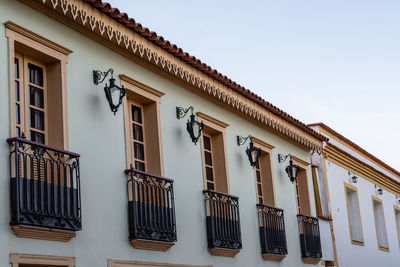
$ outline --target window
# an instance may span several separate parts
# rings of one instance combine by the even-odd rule
[[[10,263],[12,267],[68,267],[75,267],[75,258],[69,257],[48,256],[42,255],[15,254],[10,254]]]
[[[394,206],[395,217],[397,233],[399,245],[400,248],[400,207],[396,206]]]
[[[313,181],[315,200],[316,204],[317,216],[324,218],[328,218],[330,217],[329,212],[328,195],[327,184],[325,178],[324,168],[323,165],[320,160],[318,165],[314,166],[312,166],[312,171]]]
[[[120,75],[121,83],[127,90],[127,96],[124,101],[125,134],[126,138],[126,142],[127,164],[128,168],[132,167],[138,170],[157,175],[163,175],[163,166],[160,121],[160,104],[163,93],[140,83],[124,75]]]
[[[256,138],[252,137],[252,141],[255,147],[260,148],[262,152],[258,160],[254,169],[255,170],[256,192],[257,196],[257,200],[259,204],[264,204],[272,206],[275,206],[274,183],[272,175],[271,156],[272,150],[274,147]]]
[[[66,97],[66,65],[68,57],[71,51],[47,39],[17,25],[11,22],[6,22],[6,35],[9,40],[10,70],[10,102],[11,100],[10,110],[12,127],[10,133],[12,137],[19,137],[24,136],[33,141],[67,150],[68,149]]]
[[[351,243],[359,245],[363,245],[364,241],[363,236],[363,231],[362,226],[360,209],[359,204],[357,188],[349,184],[345,183],[345,192],[347,208],[350,233]]]
[[[384,215],[383,206],[382,200],[374,196],[372,196],[372,201],[375,224],[376,232],[377,237],[378,247],[380,250],[389,251],[388,239],[386,229],[385,219]]]
[[[298,214],[311,215],[311,210],[309,192],[308,187],[307,168],[309,164],[309,163],[302,160],[296,157],[292,156],[291,157],[291,158],[295,164],[299,165],[300,169],[297,178],[295,182],[295,187],[296,201],[298,210]]]
[[[202,113],[197,113],[197,115],[203,122],[205,126],[202,132],[202,136],[201,140],[203,164],[204,187],[208,190],[214,190],[223,193],[229,193],[229,186],[225,148],[225,129],[228,125],[222,122]]]
[[[134,261],[114,260],[109,259],[107,267],[213,267],[209,265],[207,266],[193,265],[179,264],[174,264],[160,263],[142,262]]]

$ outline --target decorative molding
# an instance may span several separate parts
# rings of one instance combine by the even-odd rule
[[[122,74],[123,75],[119,75],[120,80],[128,83],[134,86],[138,87],[143,90],[159,98],[166,94],[163,94],[165,93],[159,91],[144,84],[143,84],[136,80],[126,75]]]
[[[264,261],[269,261],[280,262],[287,256],[285,255],[273,254],[265,253],[261,255],[263,256],[262,257]]]
[[[108,259],[108,267],[147,267],[145,266],[152,267],[214,267],[211,265],[194,265],[178,264],[158,263],[142,262],[134,261],[116,260]]]
[[[231,257],[235,257],[240,251],[240,249],[232,249],[220,248],[214,247],[216,248],[210,248],[209,251],[211,255],[216,256]]]
[[[34,265],[38,265],[43,266],[41,265],[51,266],[74,267],[75,265],[75,258],[71,257],[66,257],[52,256],[42,255],[20,254],[10,254],[10,264],[12,264],[12,267],[19,267],[19,264],[29,264],[29,266]]]
[[[252,142],[257,145],[262,147],[263,150],[269,153],[271,153],[273,148],[275,148],[274,146],[267,143],[257,138],[252,136],[251,139]]]
[[[318,264],[321,259],[319,258],[312,258],[306,257],[308,258],[302,258],[303,263],[308,264],[314,264],[314,265]]]
[[[374,168],[337,147],[329,143],[324,147],[324,155],[327,160],[343,168],[352,172],[358,176],[367,180],[372,183],[377,185],[390,192],[396,195],[400,195],[400,183],[383,173],[379,171]]]
[[[14,233],[17,237],[37,239],[44,240],[58,241],[63,242],[67,242],[77,235],[74,231],[70,231],[55,229],[36,227],[20,225],[15,225],[17,226],[12,226],[12,229]]]
[[[132,239],[131,242],[132,246],[137,249],[149,250],[160,251],[165,252],[166,251],[173,246],[174,246],[175,243],[167,242],[156,241],[139,239]]]
[[[281,117],[267,110],[262,106],[249,99],[221,83],[169,53],[165,50],[139,35],[132,30],[98,10],[80,0],[19,0],[22,2],[36,9],[78,31],[126,56],[129,56],[140,64],[155,67],[161,75],[167,75],[172,76],[185,83],[185,85],[195,89],[195,93],[205,93],[218,101],[230,106],[234,110],[247,118],[253,119],[259,122],[266,127],[281,134],[310,149],[322,151],[322,141],[308,133]]]
[[[229,124],[227,124],[219,120],[212,117],[201,112],[197,112],[196,115],[200,118],[206,120],[206,121],[216,125],[222,128],[225,128],[229,126]]]
[[[26,37],[39,43],[54,50],[63,54],[67,56],[73,52],[73,51],[70,50],[48,39],[41,36],[14,23],[10,21],[5,22],[5,24],[6,28],[11,30]]]
[[[303,160],[295,156],[291,155],[290,157],[293,162],[299,165],[300,165],[300,167],[306,170],[307,168],[310,164],[310,163]]]

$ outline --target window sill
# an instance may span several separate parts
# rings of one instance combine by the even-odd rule
[[[12,226],[12,229],[14,233],[17,237],[26,238],[45,240],[64,242],[68,242],[69,241],[74,237],[76,236],[76,233],[72,231],[63,230],[47,228],[29,226],[19,225],[15,225],[17,226]]]
[[[364,242],[356,241],[352,240],[351,243],[355,245],[362,246],[364,246]]]
[[[281,262],[286,256],[287,255],[272,254],[268,253],[264,253],[263,255],[262,253],[262,257],[264,261],[268,261]]]
[[[314,265],[319,263],[321,259],[319,258],[312,258],[308,257],[306,258],[302,258],[303,263],[308,264],[314,264]]]
[[[136,249],[160,251],[164,252],[171,248],[176,243],[170,242],[166,242],[149,240],[139,239],[134,239],[131,241],[132,246]]]
[[[234,249],[220,248],[214,247],[216,248],[210,248],[209,251],[211,255],[216,256],[231,257],[235,257],[240,251],[240,249]]]
[[[389,248],[379,246],[379,248],[378,246],[379,250],[387,252],[391,251],[389,249]]]

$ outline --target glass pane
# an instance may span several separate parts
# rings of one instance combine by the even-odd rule
[[[259,159],[257,159],[256,164],[255,168],[256,167],[257,169],[261,168],[259,166]]]
[[[142,123],[142,115],[141,108],[136,106],[132,105],[132,120],[139,123]]]
[[[259,203],[262,204],[263,204],[263,198],[261,197],[259,197]]]
[[[134,155],[135,159],[145,160],[144,159],[144,148],[143,144],[142,144],[135,142],[134,143]]]
[[[261,174],[260,176],[260,171],[257,170],[256,173],[257,182],[260,183],[261,183],[261,176],[260,178]]]
[[[133,125],[133,135],[134,139],[139,141],[143,141],[143,130],[142,126],[134,124]]]
[[[16,127],[16,137],[20,137],[20,128],[18,127]]]
[[[211,150],[211,141],[209,137],[205,136],[203,136],[204,145],[204,149],[209,150]]]
[[[214,180],[213,173],[213,169],[208,167],[206,167],[206,179],[210,181],[213,181]]]
[[[16,124],[20,124],[21,123],[20,120],[20,108],[19,104],[16,104],[16,112],[15,110],[16,114]]]
[[[212,156],[210,152],[205,151],[204,154],[205,152],[205,164],[211,166],[213,165],[212,162],[213,164],[212,160]]]
[[[20,100],[19,87],[19,82],[17,81],[15,81],[15,95],[16,101],[19,101]]]
[[[262,191],[261,184],[257,184],[258,194],[260,196],[262,196]]]
[[[210,190],[214,190],[214,184],[209,182],[207,182],[207,189]]]
[[[44,144],[44,138],[45,140],[44,136],[45,138],[44,134],[32,131],[30,131],[31,139],[32,141]]]
[[[15,73],[15,78],[19,78],[19,62],[18,58],[15,58],[15,71],[14,69]]]
[[[39,86],[43,86],[43,69],[37,66],[30,63],[28,65],[28,78],[30,83],[33,83],[39,85]]]
[[[44,130],[44,112],[30,108],[30,126],[36,129],[40,130]]]
[[[43,90],[42,90],[38,88],[32,87],[34,86],[29,86],[30,94],[30,104],[35,106],[37,107],[44,108],[44,101],[43,94]]]
[[[135,161],[135,169],[143,171],[145,171],[145,164],[143,162]]]

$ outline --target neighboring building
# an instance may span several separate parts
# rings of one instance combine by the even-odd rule
[[[316,192],[316,200],[317,214],[320,219],[321,230],[324,224],[330,223],[334,236],[336,252],[337,265],[342,267],[353,266],[399,266],[400,258],[399,248],[400,242],[400,191],[400,173],[326,125],[322,123],[308,125],[330,140],[324,145],[323,154],[313,153],[312,158],[314,185]]]

